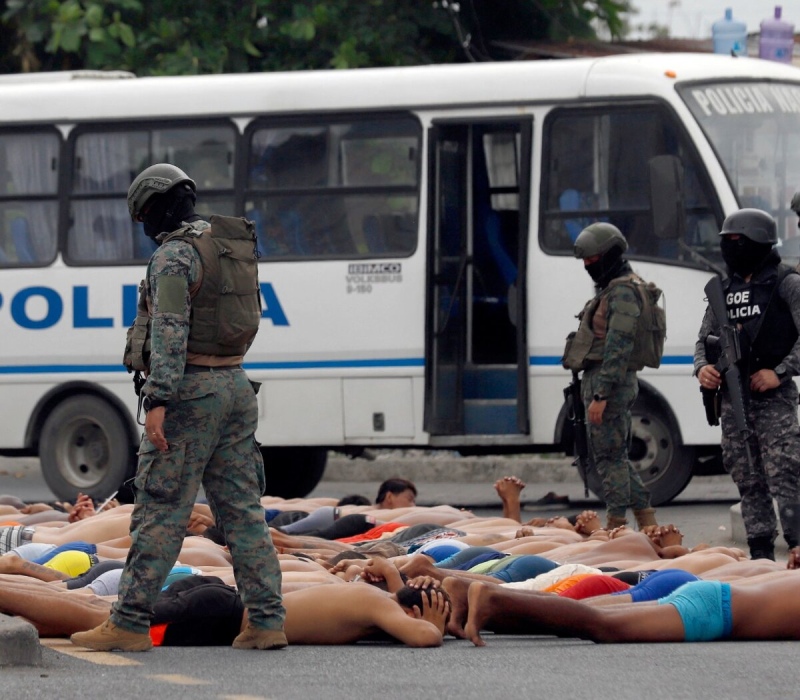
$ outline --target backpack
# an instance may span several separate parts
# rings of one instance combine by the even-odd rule
[[[660,366],[666,338],[666,318],[665,305],[659,305],[659,300],[664,299],[662,290],[651,282],[646,283],[638,277],[632,277],[629,281],[639,296],[642,306],[632,353],[632,358],[636,358],[642,366],[656,368]]]

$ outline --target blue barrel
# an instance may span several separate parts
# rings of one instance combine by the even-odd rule
[[[725,17],[715,22],[712,26],[712,33],[714,53],[720,54],[747,56],[747,29],[745,23],[733,18],[731,7],[725,10]]]
[[[774,17],[763,20],[760,25],[759,58],[786,63],[791,63],[794,45],[794,25],[781,19],[782,6],[775,6]]]

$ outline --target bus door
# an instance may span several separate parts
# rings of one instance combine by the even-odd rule
[[[429,133],[429,188],[426,335],[426,391],[424,428],[431,436],[486,435],[485,443],[496,443],[500,437],[528,434],[528,359],[525,320],[525,262],[527,249],[532,121],[528,119],[435,122]]]

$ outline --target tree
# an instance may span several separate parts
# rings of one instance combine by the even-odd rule
[[[194,0],[189,11],[170,0],[8,0],[0,22],[0,38],[6,51],[0,57],[0,70],[11,72],[78,69],[126,69],[141,75],[181,74],[362,67],[506,59],[494,42],[594,37],[593,23],[602,23],[614,37],[620,35],[623,13],[629,10],[627,0],[466,0],[460,3],[428,0],[292,0]]]
[[[633,11],[627,0],[468,0],[464,2],[452,2],[441,0],[440,5],[449,15],[458,33],[462,45],[471,60],[501,60],[514,58],[516,54],[508,46],[547,40],[564,41],[571,39],[597,39],[595,26],[599,24],[614,38],[620,38],[624,31],[624,14]]]

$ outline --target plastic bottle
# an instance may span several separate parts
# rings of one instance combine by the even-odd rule
[[[747,29],[745,23],[733,18],[731,8],[726,8],[724,18],[717,21],[712,25],[712,34],[714,49],[714,53],[721,54],[747,56]]]
[[[792,62],[794,42],[794,24],[781,20],[781,6],[775,6],[774,17],[763,20],[760,25],[759,58],[788,63]]]

